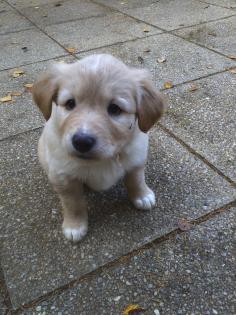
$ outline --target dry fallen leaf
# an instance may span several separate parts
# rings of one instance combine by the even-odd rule
[[[190,229],[192,225],[192,224],[187,221],[187,219],[184,219],[184,218],[180,220],[179,219],[178,226],[181,231],[186,231],[190,230]]]
[[[232,69],[229,71],[234,74],[236,74],[236,68]]]
[[[171,82],[165,82],[164,84],[164,88],[169,89],[173,87],[173,83]]]
[[[16,78],[24,74],[24,71],[20,69],[16,69],[16,71],[15,69],[11,75],[12,77]]]
[[[130,315],[134,312],[137,311],[144,311],[144,309],[138,305],[136,304],[135,306],[134,304],[132,305],[132,304],[127,307],[126,308],[123,312],[123,315]]]
[[[209,35],[216,37],[218,35],[214,32],[208,32],[208,36]]]
[[[143,50],[145,51],[143,52],[150,52],[152,50],[148,48],[147,48]]]
[[[31,83],[27,83],[29,84],[24,84],[24,88],[25,87],[27,91],[31,92],[33,87],[33,84]]]
[[[143,29],[143,32],[150,32],[150,29],[146,27]]]
[[[21,96],[22,94],[22,92],[14,91],[10,93],[12,97],[13,96]]]
[[[192,92],[198,90],[199,88],[196,84],[192,84],[188,90],[188,91]]]
[[[236,55],[232,55],[230,56],[228,57],[235,60],[236,59]]]
[[[157,59],[158,63],[162,63],[166,62],[166,58],[162,57],[158,58]]]
[[[65,49],[67,50],[67,51],[72,54],[76,53],[77,49],[73,47],[69,47]]]
[[[3,102],[8,102],[12,101],[12,98],[10,94],[7,95],[7,96],[0,98],[0,102],[5,103]]]

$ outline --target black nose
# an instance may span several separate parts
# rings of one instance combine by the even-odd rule
[[[95,144],[96,143],[96,139],[93,137],[84,133],[79,132],[75,134],[74,134],[72,138],[72,143],[75,149],[80,152],[82,153],[86,153],[90,151]]]

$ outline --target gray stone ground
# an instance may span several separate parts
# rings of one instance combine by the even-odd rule
[[[236,145],[236,70],[236,0],[118,0],[67,0],[0,0],[0,98],[12,92],[21,92],[21,96],[13,96],[13,101],[0,104],[0,177],[1,181],[0,230],[0,314],[83,315],[122,314],[128,305],[137,304],[144,309],[138,314],[169,315],[236,315],[235,274]],[[158,196],[158,206],[150,212],[137,211],[130,205],[122,183],[105,193],[88,192],[90,212],[90,230],[85,239],[77,245],[72,245],[63,238],[61,231],[60,205],[39,165],[37,158],[37,143],[44,121],[24,85],[30,83],[53,61],[73,62],[86,55],[98,52],[111,53],[131,65],[149,69],[152,73],[156,86],[169,96],[169,107],[165,116],[150,133],[150,154],[146,173],[148,182]],[[184,218],[191,222],[190,229],[183,231],[179,228],[179,221]],[[11,76],[16,69],[22,69],[25,73],[17,78]],[[173,82],[173,88],[164,90],[164,82]],[[68,53],[68,46],[77,50],[73,55]],[[162,56],[167,60],[162,63],[157,62]]]

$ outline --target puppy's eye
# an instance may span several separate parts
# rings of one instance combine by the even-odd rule
[[[75,108],[76,104],[74,99],[70,99],[66,101],[68,102],[65,103],[65,106],[67,110],[71,110]]]
[[[110,104],[109,105],[107,110],[109,114],[109,115],[114,116],[118,116],[120,115],[122,111],[120,107],[117,105],[112,103]]]

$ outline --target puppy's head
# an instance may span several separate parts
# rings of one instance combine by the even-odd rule
[[[130,68],[120,61],[110,55],[103,54],[89,56],[73,64],[56,64],[34,84],[33,93],[34,100],[42,112],[46,120],[51,119],[54,127],[61,140],[61,144],[70,155],[74,155],[84,159],[99,159],[110,158],[118,154],[122,149],[130,141],[138,127],[146,133],[161,116],[164,108],[163,98],[154,88],[146,71],[139,69]]]

